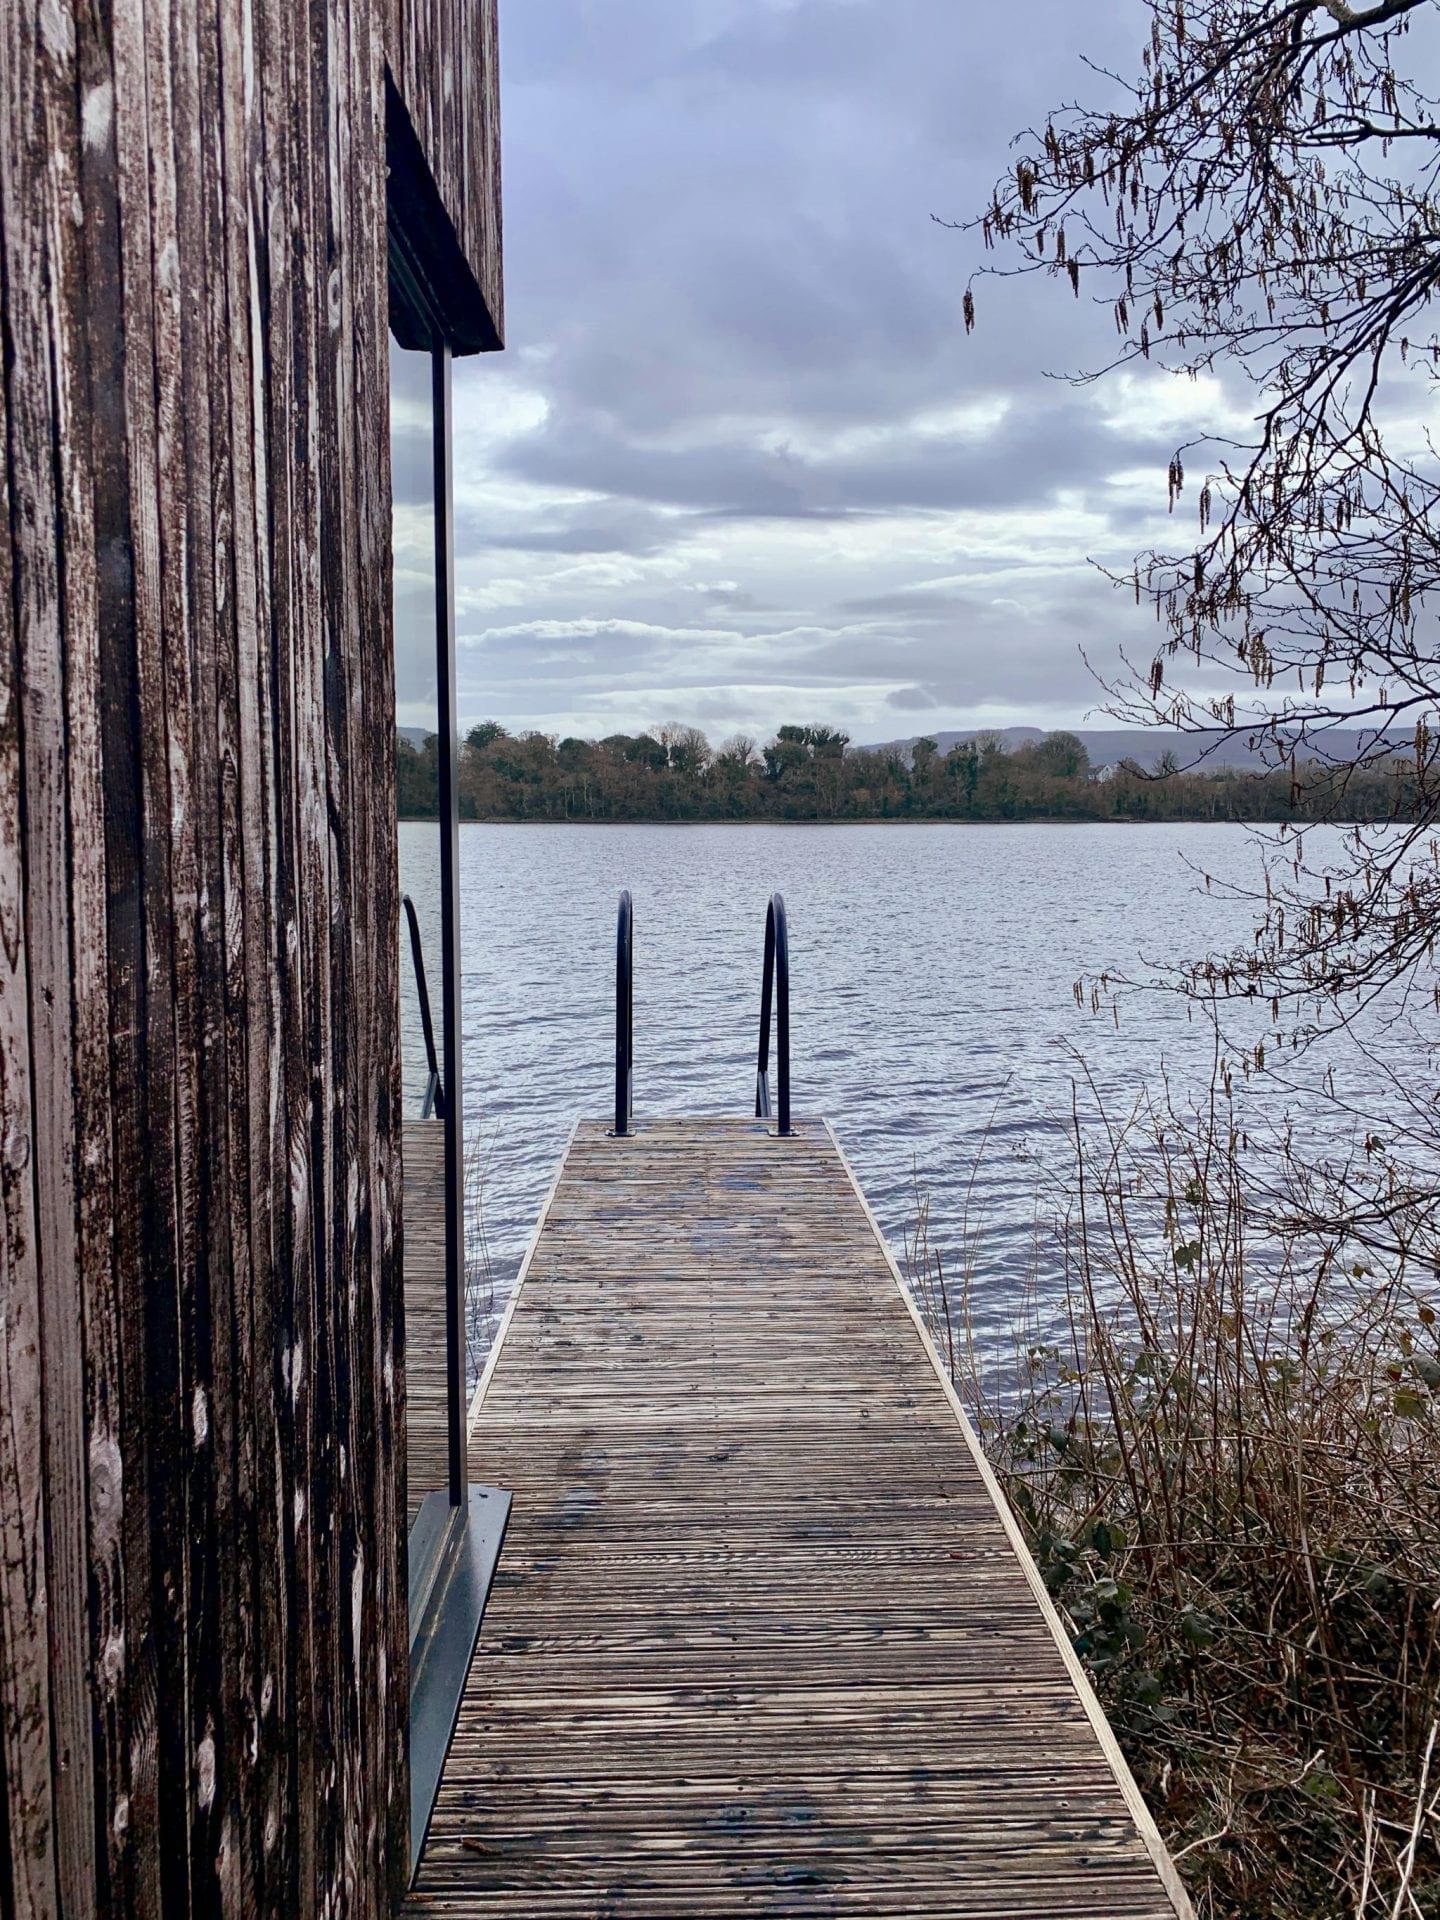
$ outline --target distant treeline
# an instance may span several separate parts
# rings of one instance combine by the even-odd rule
[[[782,726],[767,746],[738,735],[715,749],[698,729],[681,726],[593,741],[528,732],[512,735],[495,722],[474,727],[462,745],[459,780],[461,817],[488,821],[810,821],[909,819],[1006,820],[1353,820],[1404,817],[1410,808],[1411,772],[1402,761],[1341,772],[1308,765],[1298,773],[1181,767],[1168,754],[1151,773],[1125,761],[1095,768],[1077,736],[1060,731],[1008,752],[998,738],[982,735],[941,754],[933,741],[921,738],[908,751],[851,749],[846,734],[821,726]],[[434,817],[438,810],[438,756],[433,735],[419,747],[402,735],[397,740],[398,801],[401,818]]]

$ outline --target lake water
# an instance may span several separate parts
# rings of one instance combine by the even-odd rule
[[[765,902],[773,888],[785,893],[791,937],[793,1108],[831,1119],[886,1233],[898,1247],[914,1221],[917,1187],[929,1197],[933,1235],[957,1272],[963,1225],[973,1240],[975,1312],[983,1335],[1002,1329],[1046,1236],[1045,1168],[1062,1168],[1078,1048],[1108,1101],[1123,1105],[1164,1066],[1181,1098],[1208,1085],[1212,1038],[1171,995],[1149,993],[1126,1002],[1119,1022],[1076,1009],[1076,977],[1175,961],[1251,937],[1255,909],[1204,888],[1200,872],[1237,880],[1260,874],[1259,854],[1247,828],[1192,825],[583,827],[469,824],[460,828],[466,1149],[483,1164],[483,1244],[471,1248],[491,1326],[509,1290],[574,1117],[612,1111],[615,910],[620,888],[631,888],[636,912],[635,1109],[637,1127],[655,1113],[752,1111]],[[431,957],[437,952],[437,830],[429,823],[400,825],[401,881],[417,901]],[[408,951],[402,965],[407,1111],[418,1112],[425,1076]],[[1279,1088],[1249,1094],[1277,1112],[1287,1097]]]

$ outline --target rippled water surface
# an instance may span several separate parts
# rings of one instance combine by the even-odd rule
[[[1260,873],[1259,856],[1247,829],[1225,826],[1074,826],[600,827],[464,825],[461,835],[466,1150],[484,1165],[483,1231],[497,1307],[503,1304],[575,1114],[604,1115],[612,1105],[614,921],[618,890],[630,887],[636,910],[636,1122],[664,1112],[749,1112],[753,1096],[764,905],[774,887],[786,895],[791,937],[793,1086],[796,1111],[830,1117],[886,1232],[898,1245],[913,1220],[917,1178],[942,1245],[957,1243],[966,1215],[981,1247],[974,1297],[983,1331],[1000,1326],[1032,1261],[1040,1165],[1062,1166],[1077,1047],[1106,1096],[1122,1103],[1164,1064],[1180,1093],[1207,1084],[1211,1039],[1172,997],[1155,993],[1127,1002],[1120,1023],[1077,1010],[1072,986],[1079,975],[1173,961],[1250,936],[1255,910],[1203,888],[1199,871],[1237,880]],[[437,834],[432,824],[400,826],[402,882],[416,899],[435,954]],[[408,1103],[417,1111],[424,1076],[408,954],[402,967]]]

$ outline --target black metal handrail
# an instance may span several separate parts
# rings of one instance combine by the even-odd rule
[[[616,1005],[614,1133],[616,1137],[626,1137],[633,1114],[633,909],[630,891],[623,890],[619,900],[616,942]]]
[[[767,905],[755,1111],[757,1118],[771,1118],[772,1109],[768,1076],[772,996],[776,1013],[778,1134],[784,1138],[791,1135],[790,1108],[789,994],[788,933],[783,895],[776,891]]]
[[[416,981],[427,1061],[428,1077],[421,1118],[445,1117],[445,1097],[438,1066],[427,980],[417,914],[411,897],[407,894],[402,896],[402,904],[408,923],[412,960]]]

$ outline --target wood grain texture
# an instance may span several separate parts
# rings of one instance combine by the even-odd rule
[[[66,1092],[35,1058],[33,1034],[64,1046],[69,1000],[63,968],[66,927],[60,904],[27,888],[25,866],[31,854],[51,884],[65,868],[63,809],[52,795],[29,793],[37,767],[53,771],[62,718],[63,590],[48,532],[59,511],[50,421],[59,406],[46,257],[57,242],[44,158],[46,131],[65,60],[64,45],[28,59],[25,30],[11,9],[0,25],[0,274],[18,334],[5,394],[5,548],[13,586],[0,661],[0,1190],[0,1744],[4,1770],[4,1830],[0,1834],[0,1897],[44,1919],[59,1912],[64,1783],[53,1761],[68,1732],[52,1718],[77,1676],[52,1676],[48,1645],[51,1615],[62,1625],[74,1608],[74,1557],[66,1519],[74,1520],[73,1445],[65,1448],[53,1490],[45,1473],[45,1332],[57,1332],[47,1302],[45,1229],[65,1235]],[[55,1356],[59,1390],[65,1391],[72,1345]],[[70,249],[60,236],[57,275],[69,264]]]
[[[0,557],[6,572],[0,646],[0,1912],[45,1920],[389,1914],[409,1867],[397,933],[388,419],[385,85],[391,0],[48,0],[0,9]],[[415,41],[416,58],[449,49],[434,86],[451,218],[480,235],[494,219],[493,14],[459,6]],[[476,254],[498,275],[498,225]]]
[[[1107,1749],[843,1160],[821,1127],[781,1142],[750,1121],[655,1121],[624,1142],[587,1123],[576,1134],[471,1424],[472,1470],[515,1493],[509,1533],[409,1914],[488,1916],[724,1914],[1022,1916],[1052,1920],[1158,1920],[1186,1910],[1167,1863],[1141,1828]]]
[[[497,346],[504,337],[498,23],[498,0],[388,0],[387,45],[391,72],[423,155],[454,226],[460,249],[483,299]]]

